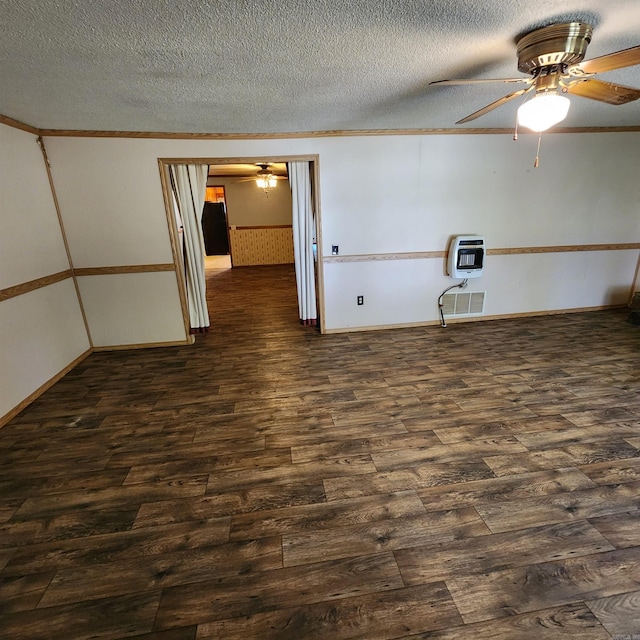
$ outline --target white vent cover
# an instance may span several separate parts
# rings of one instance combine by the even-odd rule
[[[448,293],[444,295],[442,299],[443,307],[442,309],[445,316],[476,316],[484,314],[484,305],[486,292],[482,291],[475,291],[473,292],[464,292]]]

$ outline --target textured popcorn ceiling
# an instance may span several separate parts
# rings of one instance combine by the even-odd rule
[[[454,127],[454,122],[512,90],[513,85],[491,85],[428,87],[429,81],[455,77],[517,77],[514,37],[538,25],[577,19],[591,23],[596,28],[587,58],[640,44],[640,0],[335,0],[74,0],[0,0],[0,113],[40,128],[172,132],[256,133]],[[565,126],[640,125],[640,101],[618,107],[575,97]],[[465,126],[470,127],[513,127],[518,99]],[[598,76],[640,88],[640,66]]]

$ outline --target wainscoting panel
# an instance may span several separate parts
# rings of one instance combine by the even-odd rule
[[[229,232],[232,258],[234,267],[256,265],[289,264],[294,262],[293,239],[292,228],[289,224],[285,226],[253,227],[232,227]]]

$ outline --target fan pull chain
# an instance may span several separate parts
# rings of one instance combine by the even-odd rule
[[[536,156],[533,167],[536,168],[539,166],[539,154],[541,142],[542,132],[540,132],[539,135],[537,147]]]

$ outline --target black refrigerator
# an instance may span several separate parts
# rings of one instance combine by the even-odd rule
[[[202,217],[202,226],[204,238],[205,250],[207,256],[222,255],[229,255],[229,242],[225,208],[224,203],[205,202]]]

